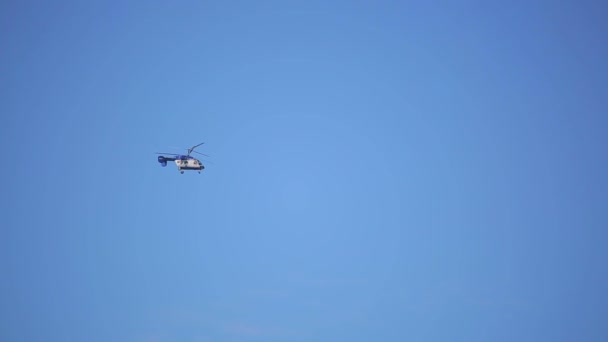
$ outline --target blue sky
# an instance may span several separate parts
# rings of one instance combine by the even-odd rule
[[[608,201],[608,68],[606,5],[599,1],[463,1],[457,2],[335,1],[45,2],[27,1],[0,4],[0,140],[4,149],[0,262],[0,341],[604,341],[608,338],[607,253]],[[179,174],[174,165],[159,167],[154,151],[173,152],[204,141],[200,151],[211,155],[202,174]]]

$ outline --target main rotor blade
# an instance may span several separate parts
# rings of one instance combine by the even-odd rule
[[[195,148],[205,143],[203,142],[199,144],[194,146],[189,149],[188,150],[188,154],[192,153]]]
[[[192,152],[208,157],[211,157],[209,155],[205,154],[195,151]]]

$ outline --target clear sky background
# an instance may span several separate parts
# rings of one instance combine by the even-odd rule
[[[608,35],[607,4],[601,1],[309,1],[3,1],[0,7],[0,141],[2,145],[0,248],[0,341],[603,341],[608,340]],[[154,152],[175,152],[205,141],[199,152],[210,154],[204,172],[179,174],[174,164],[161,168]]]

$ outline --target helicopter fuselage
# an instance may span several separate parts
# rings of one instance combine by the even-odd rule
[[[205,168],[203,164],[197,159],[190,156],[183,156],[171,157],[159,156],[158,161],[161,165],[161,166],[165,167],[169,161],[174,161],[180,173],[184,173],[185,170],[201,171]]]
[[[193,170],[200,171],[204,169],[204,165],[197,159],[193,158],[189,158],[191,159],[175,160],[175,162],[179,171],[183,173],[183,171],[188,170]]]

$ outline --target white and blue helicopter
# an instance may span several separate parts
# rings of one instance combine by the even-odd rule
[[[186,150],[188,151],[187,155],[170,153],[160,153],[156,152],[156,154],[161,154],[158,157],[158,161],[162,167],[167,167],[167,162],[174,161],[176,164],[179,172],[182,174],[187,170],[198,171],[199,175],[205,167],[200,160],[191,156],[192,153],[196,153],[208,157],[207,155],[199,152],[194,151],[194,149],[205,143],[201,143]],[[167,157],[163,155],[169,155],[172,157]]]

